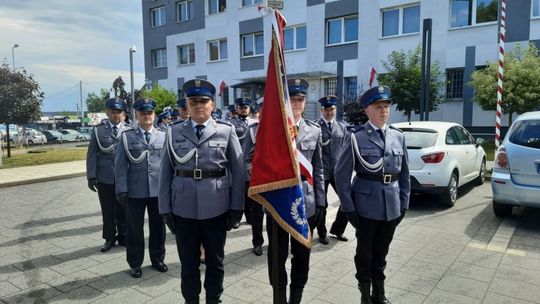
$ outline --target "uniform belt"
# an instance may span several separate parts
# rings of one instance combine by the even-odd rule
[[[389,184],[392,182],[396,181],[399,177],[399,175],[390,174],[386,174],[382,175],[380,174],[364,173],[366,172],[358,173],[357,171],[356,176],[357,178],[370,180],[375,181],[383,182],[385,184]]]
[[[196,180],[199,180],[205,178],[218,178],[226,175],[226,170],[224,169],[216,170],[212,171],[199,169],[195,169],[193,170],[176,170],[176,176],[185,177],[190,177]]]

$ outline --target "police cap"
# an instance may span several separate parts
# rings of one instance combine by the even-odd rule
[[[319,103],[321,104],[321,107],[328,108],[334,106],[336,106],[338,101],[338,97],[337,96],[329,95],[330,96],[325,96],[319,99]]]
[[[391,102],[391,91],[389,87],[382,85],[375,87],[368,90],[361,96],[359,101],[361,105],[366,109],[369,105],[378,101],[386,101]]]
[[[126,102],[123,100],[119,98],[112,98],[106,101],[106,108],[109,109],[113,109],[118,110],[125,111],[126,107]]]
[[[251,99],[244,97],[240,97],[242,98],[238,98],[235,100],[235,104],[241,107],[248,106],[250,106],[252,103]]]
[[[294,95],[306,96],[307,94],[307,90],[309,86],[309,84],[305,79],[299,78],[294,78],[292,79],[288,79],[288,84],[289,96],[296,96]]]
[[[186,108],[186,100],[185,98],[181,98],[177,100],[177,104],[179,108],[187,109]]]
[[[229,105],[228,107],[228,111],[231,112],[236,113],[236,106],[234,105]]]
[[[214,86],[209,82],[203,79],[193,79],[188,81],[183,85],[183,89],[186,94],[186,98],[196,98],[194,97],[200,98],[213,99],[216,91]]]
[[[133,106],[137,111],[154,111],[154,110],[156,107],[156,102],[152,99],[140,99],[135,102]]]

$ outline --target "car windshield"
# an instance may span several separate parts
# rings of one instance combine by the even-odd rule
[[[540,149],[540,120],[522,120],[516,122],[513,128],[512,133],[509,138],[509,141],[515,144],[519,145],[533,148]]]
[[[408,149],[418,149],[430,147],[434,146],[437,140],[438,135],[437,131],[431,129],[415,128],[400,128],[403,132],[405,137],[405,141]]]

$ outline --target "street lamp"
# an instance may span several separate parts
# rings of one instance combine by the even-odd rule
[[[18,44],[14,44],[12,47],[12,66],[14,71],[15,69],[15,64],[14,49],[19,47],[19,45]]]
[[[133,53],[137,52],[136,51],[136,46],[134,45],[129,49],[130,61],[130,74],[131,90],[132,110],[132,118],[134,122],[135,120],[135,111],[133,105],[135,101],[134,90],[134,82],[133,63]]]

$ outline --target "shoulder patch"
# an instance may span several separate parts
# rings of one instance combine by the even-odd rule
[[[403,131],[402,130],[391,125],[388,126],[388,127],[399,132],[403,133]]]
[[[316,122],[306,119],[303,120],[308,124],[312,126],[314,126],[318,128],[320,128],[320,125]]]
[[[354,126],[348,130],[352,133],[355,133],[356,132],[364,129],[364,126],[362,125],[358,126]]]

